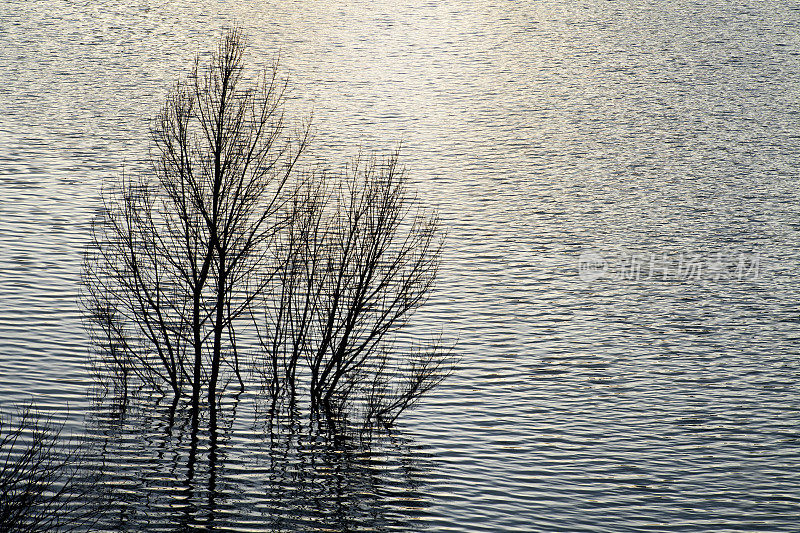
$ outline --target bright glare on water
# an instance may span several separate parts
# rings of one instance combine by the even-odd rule
[[[44,410],[69,419],[69,432],[80,433],[89,405],[88,343],[78,307],[82,256],[104,184],[140,167],[147,155],[149,123],[171,85],[188,71],[196,54],[211,50],[225,27],[238,22],[249,37],[251,64],[266,67],[277,55],[291,86],[290,112],[297,124],[313,116],[314,138],[308,161],[336,167],[363,151],[390,150],[402,142],[402,158],[425,205],[438,209],[448,235],[440,279],[430,303],[414,318],[414,331],[454,339],[461,362],[452,376],[403,421],[395,439],[371,456],[344,458],[291,436],[268,449],[256,422],[243,422],[225,438],[218,493],[219,527],[244,531],[797,531],[800,514],[800,193],[800,8],[791,0],[541,1],[144,1],[10,0],[0,6],[0,407],[32,398]],[[116,439],[108,458],[130,485],[130,491],[153,495],[122,508],[128,529],[178,531],[192,524],[169,516],[187,496],[169,478],[184,445],[168,440],[155,414]]]

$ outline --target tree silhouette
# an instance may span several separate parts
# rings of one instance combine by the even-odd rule
[[[268,291],[261,342],[267,361],[263,367],[273,402],[282,395],[288,396],[290,406],[296,402],[298,389],[306,389],[312,411],[324,413],[330,422],[343,419],[349,412],[359,411],[365,421],[389,424],[448,373],[447,356],[436,343],[416,349],[396,343],[394,338],[414,312],[427,300],[438,270],[441,242],[437,235],[438,220],[415,207],[404,172],[399,168],[397,152],[382,160],[357,161],[341,175],[313,181],[289,203],[288,226],[281,231],[279,267]]]
[[[283,113],[285,84],[280,83],[276,66],[255,80],[244,69],[244,41],[238,30],[228,32],[204,69],[197,62],[191,76],[174,88],[153,125],[150,171],[135,178],[125,177],[105,194],[104,211],[95,224],[93,244],[86,256],[84,305],[99,356],[94,361],[108,384],[124,397],[132,383],[172,393],[175,406],[181,397],[189,398],[196,430],[204,392],[213,422],[224,375],[246,388],[242,368],[258,369],[274,413],[279,404],[294,409],[301,394],[312,413],[322,414],[334,429],[351,412],[359,411],[365,421],[388,424],[445,376],[447,355],[436,347],[395,351],[392,340],[430,293],[438,269],[440,246],[436,218],[418,210],[396,153],[386,159],[368,158],[339,173],[299,171],[296,163],[308,146],[308,127],[293,137],[286,134]]]
[[[124,389],[131,375],[159,389],[169,388],[177,400],[189,387],[192,409],[197,418],[201,393],[205,389],[210,408],[214,410],[222,365],[229,362],[242,383],[234,348],[236,324],[266,284],[273,269],[265,262],[269,243],[282,221],[277,217],[283,190],[307,141],[307,133],[292,143],[284,134],[282,108],[285,86],[279,83],[276,67],[256,81],[246,80],[243,68],[244,43],[239,30],[228,32],[206,69],[197,64],[188,80],[175,86],[152,128],[151,172],[135,180],[126,179],[105,198],[105,212],[95,225],[94,244],[86,260],[87,311],[97,327],[103,351],[117,381]]]
[[[39,415],[31,406],[17,408],[16,413],[5,413],[0,419],[0,531],[35,532],[88,530],[97,521],[105,502],[97,491],[97,479],[86,471],[81,450],[77,442],[70,443],[60,439],[60,427],[50,420]]]

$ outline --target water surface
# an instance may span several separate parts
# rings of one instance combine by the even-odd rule
[[[372,502],[381,519],[358,511],[351,522],[331,522],[328,508],[311,506],[300,522],[269,522],[274,513],[257,478],[224,500],[243,530],[374,529],[459,531],[795,531],[800,502],[798,275],[799,38],[800,9],[791,1],[537,2],[472,1],[432,2],[73,2],[4,2],[0,8],[0,100],[3,104],[0,140],[0,404],[30,398],[80,429],[91,383],[83,365],[88,347],[77,304],[82,253],[103,184],[140,165],[147,152],[147,126],[170,85],[188,69],[195,54],[209,50],[224,27],[238,20],[251,38],[252,63],[266,66],[278,52],[293,85],[291,108],[300,120],[313,113],[315,136],[311,158],[337,166],[363,149],[389,150],[402,141],[404,161],[426,205],[438,208],[448,234],[440,284],[415,324],[418,332],[444,331],[457,337],[461,364],[451,379],[402,422],[402,446],[376,455],[381,490],[365,490],[357,474],[345,474],[347,502]],[[256,430],[232,434],[225,463],[233,480],[253,466],[240,454],[256,440]],[[625,275],[625,260],[656,257],[663,263],[657,275]],[[581,279],[579,262],[588,250],[607,262],[598,279]],[[132,465],[159,476],[158,459],[145,452]],[[691,258],[705,270],[693,278],[677,273],[680,262]],[[319,502],[330,500],[330,484],[324,481],[313,490]],[[740,258],[751,266],[758,257],[759,272],[736,274]],[[141,442],[141,434],[119,437],[120,446]],[[727,274],[706,270],[717,258]],[[410,478],[394,466],[412,464]]]

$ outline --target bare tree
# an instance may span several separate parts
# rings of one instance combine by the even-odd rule
[[[414,312],[427,300],[437,274],[441,245],[436,217],[418,210],[396,153],[384,160],[358,161],[340,176],[307,177],[305,189],[288,205],[290,225],[281,232],[277,273],[266,298],[264,327],[260,329],[263,352],[267,357],[263,368],[273,402],[283,393],[293,406],[299,389],[307,392],[311,411],[324,414],[329,423],[336,424],[354,410],[361,410],[365,421],[392,424],[398,415],[439,382],[449,372],[447,352],[434,343],[422,349],[405,349],[393,340]]]
[[[430,293],[438,269],[441,241],[436,217],[420,211],[395,154],[385,159],[360,160],[340,173],[295,172],[297,162],[308,143],[308,128],[292,139],[286,135],[281,107],[285,92],[274,67],[254,83],[243,70],[243,39],[237,30],[228,33],[204,70],[197,63],[190,78],[174,88],[152,128],[151,172],[135,179],[125,178],[105,196],[105,211],[95,224],[94,241],[85,263],[86,309],[92,324],[99,368],[123,397],[131,383],[144,384],[191,400],[195,430],[204,390],[213,422],[223,372],[245,386],[240,368],[241,338],[256,333],[262,357],[257,360],[273,410],[283,398],[292,411],[301,398],[313,414],[322,414],[333,428],[349,414],[359,410],[366,421],[388,424],[445,376],[447,354],[434,345],[417,349],[403,349],[392,341]]]
[[[96,480],[82,471],[83,464],[80,449],[60,440],[60,427],[38,414],[29,406],[17,410],[14,415],[8,414],[0,420],[0,531],[29,532],[42,532],[83,530],[95,523],[101,510],[94,484]]]
[[[211,409],[215,408],[222,367],[227,363],[242,383],[235,347],[236,324],[268,282],[272,268],[267,262],[270,241],[282,223],[279,214],[283,190],[307,141],[307,131],[292,141],[284,133],[283,105],[285,85],[279,82],[276,66],[255,81],[247,78],[243,66],[244,43],[239,31],[231,30],[204,69],[197,62],[190,78],[174,87],[152,129],[151,173],[133,180],[127,179],[105,196],[105,211],[95,226],[94,244],[86,260],[86,307],[93,324],[103,368],[111,368],[113,380],[124,391],[130,378],[158,388],[170,390],[177,399],[188,391],[196,420],[203,389]]]

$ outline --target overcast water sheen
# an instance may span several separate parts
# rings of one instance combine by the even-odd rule
[[[438,209],[448,236],[435,295],[413,322],[417,332],[440,332],[456,340],[461,363],[450,379],[403,420],[394,443],[367,460],[315,452],[315,443],[279,443],[263,464],[247,450],[265,446],[255,423],[226,435],[221,462],[218,528],[246,531],[796,531],[800,525],[800,189],[800,7],[790,0],[516,1],[106,1],[11,0],[0,3],[0,406],[32,397],[43,409],[70,420],[69,430],[79,432],[88,406],[87,339],[77,306],[81,261],[102,185],[140,167],[147,154],[147,127],[171,84],[187,71],[195,54],[213,49],[223,28],[238,21],[250,37],[250,62],[266,66],[278,52],[292,86],[290,114],[299,121],[313,114],[314,140],[308,159],[335,167],[363,150],[390,150],[402,141],[402,157],[424,204]],[[154,495],[127,518],[130,529],[158,530],[157,517],[180,507],[159,452],[164,429],[144,419],[138,433],[120,434],[111,457]]]

